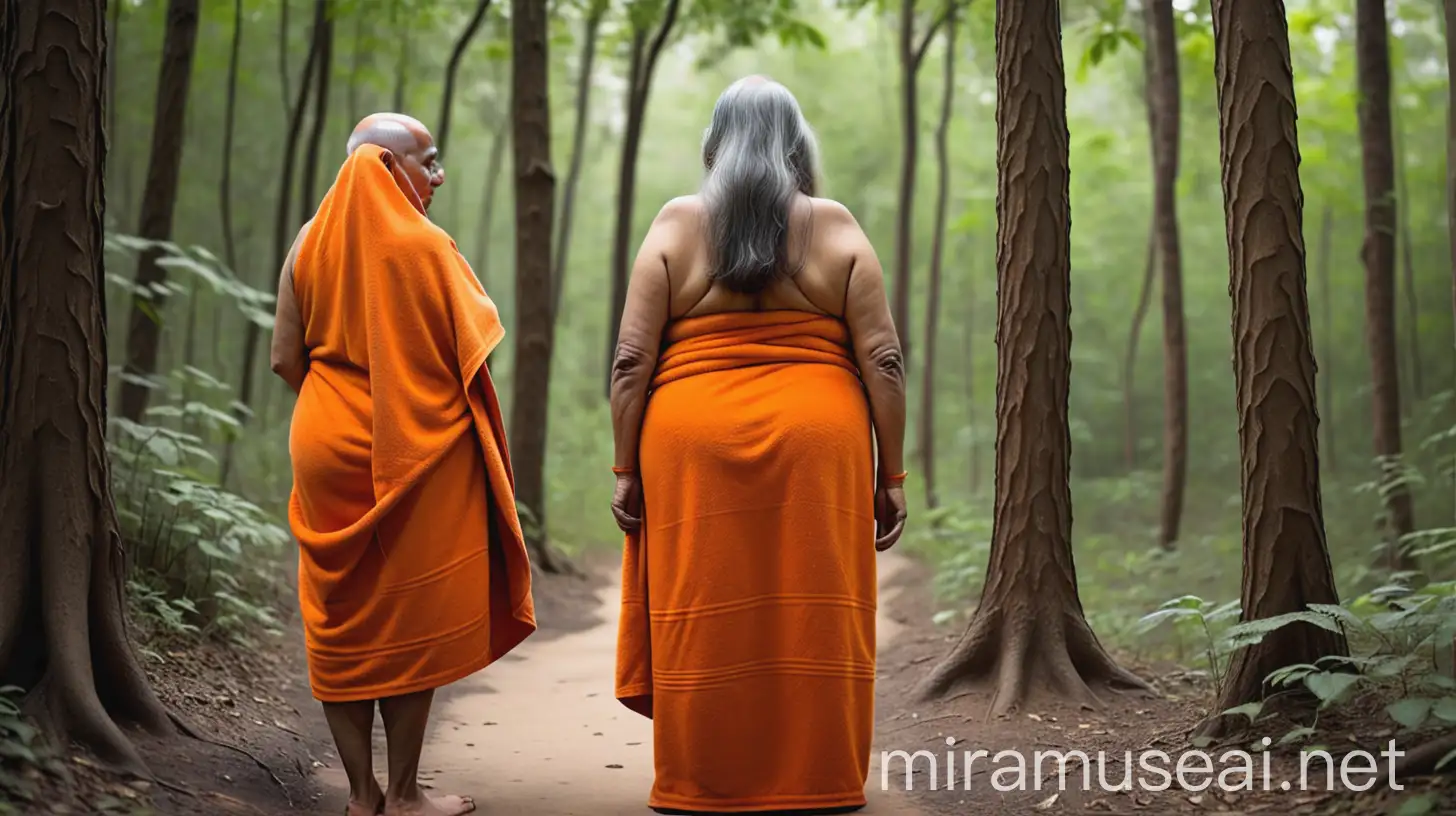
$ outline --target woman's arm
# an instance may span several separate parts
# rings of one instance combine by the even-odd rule
[[[868,394],[876,438],[880,481],[904,472],[904,437],[906,417],[905,372],[902,352],[886,294],[882,267],[871,244],[849,211],[841,206],[832,206],[824,226],[834,232],[829,238],[850,254],[851,269],[846,292],[845,317],[864,384]]]
[[[308,354],[304,339],[301,313],[297,302],[293,278],[293,271],[300,245],[305,237],[309,224],[304,224],[290,250],[280,274],[270,355],[271,370],[283,379],[296,395],[300,392],[308,370]]]
[[[654,221],[639,251],[631,271],[611,374],[610,396],[615,448],[615,466],[621,471],[632,471],[637,467],[638,445],[648,389],[656,366],[662,334],[670,316],[670,285],[668,261],[691,214],[691,206],[680,200],[673,200],[665,206]]]

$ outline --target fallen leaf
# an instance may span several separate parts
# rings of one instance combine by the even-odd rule
[[[1036,809],[1041,810],[1048,810],[1053,806],[1059,797],[1059,793],[1054,793],[1048,798],[1036,804]]]

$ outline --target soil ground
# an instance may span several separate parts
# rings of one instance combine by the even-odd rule
[[[911,694],[915,684],[950,647],[960,627],[935,625],[929,568],[894,552],[883,556],[876,745],[870,775],[868,816],[1002,816],[1051,813],[1162,814],[1346,814],[1356,816],[1391,813],[1410,796],[1434,793],[1433,814],[1456,814],[1456,785],[1441,779],[1410,783],[1399,793],[1385,789],[1383,770],[1373,790],[1359,794],[1325,790],[1322,765],[1312,772],[1313,789],[1300,790],[1298,756],[1275,750],[1268,775],[1273,789],[1225,793],[1186,790],[1148,791],[1137,780],[1161,781],[1134,768],[1134,790],[1108,792],[1094,766],[1087,786],[1081,763],[1068,764],[1065,788],[1059,788],[1057,759],[1045,759],[1039,774],[1033,764],[1036,751],[1105,753],[1107,788],[1122,779],[1124,753],[1156,748],[1174,757],[1160,766],[1173,770],[1210,698],[1205,679],[1170,666],[1130,665],[1157,688],[1158,696],[1118,696],[1095,712],[1035,700],[1008,718],[986,719],[990,696],[984,688],[957,689],[943,700],[922,704]],[[610,694],[616,632],[617,556],[605,552],[580,561],[587,577],[537,576],[538,634],[489,670],[440,692],[425,754],[426,782],[438,792],[473,795],[482,813],[506,816],[643,815],[652,776],[651,723],[623,709]],[[337,816],[343,809],[343,780],[321,713],[308,692],[300,636],[249,650],[219,644],[151,645],[145,664],[164,701],[203,738],[142,742],[158,783],[117,784],[81,760],[70,761],[73,794],[66,805],[24,808],[23,813],[130,813]],[[1343,747],[1381,748],[1390,734],[1379,730],[1378,708],[1363,717],[1358,713],[1322,723],[1321,733],[1347,734]],[[925,757],[916,758],[908,792],[903,761],[880,767],[881,752],[925,750],[939,760],[934,791]],[[1001,750],[1018,751],[1029,764],[1023,779],[993,773],[1009,763],[993,757]],[[966,782],[964,753],[986,749]],[[955,790],[945,789],[947,751],[954,753]],[[1243,743],[1208,748],[1215,758]],[[1254,784],[1262,787],[1263,765],[1258,764]],[[1288,727],[1269,730],[1276,740]]]

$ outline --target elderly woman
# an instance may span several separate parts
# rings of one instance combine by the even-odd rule
[[[663,813],[755,811],[841,813],[863,808],[873,725],[875,659],[876,553],[894,545],[905,524],[903,445],[905,410],[903,362],[876,253],[854,218],[840,203],[815,197],[818,148],[794,96],[779,83],[753,76],[731,85],[718,101],[702,147],[706,176],[699,194],[669,201],[652,224],[632,269],[612,375],[611,398],[616,446],[614,516],[626,535],[616,695],[625,706],[654,720],[656,780],[648,804]]]

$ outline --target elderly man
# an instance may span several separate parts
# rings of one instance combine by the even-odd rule
[[[514,502],[513,479],[495,390],[484,361],[505,334],[495,307],[446,233],[425,217],[434,191],[444,180],[431,135],[417,120],[394,114],[376,114],[361,121],[348,142],[348,158],[314,218],[301,229],[281,273],[272,351],[272,368],[298,395],[289,436],[294,478],[288,520],[300,546],[299,593],[313,694],[321,701],[351,786],[348,816],[454,816],[476,809],[467,797],[428,798],[416,780],[434,690],[483,669],[522,642],[535,628],[529,563]],[[381,791],[372,766],[371,735],[377,703],[388,740],[388,788]]]

